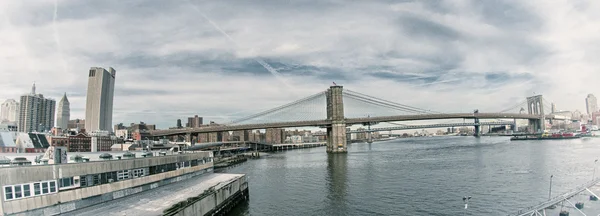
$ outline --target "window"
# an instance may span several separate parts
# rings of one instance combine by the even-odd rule
[[[80,183],[81,187],[86,187],[87,185],[87,180],[86,176],[80,176]]]
[[[60,185],[58,185],[62,188],[63,187],[70,187],[74,185],[73,182],[73,177],[68,177],[70,178],[62,178],[60,181]]]
[[[128,179],[129,177],[129,170],[126,170],[122,171],[118,171],[117,174],[117,180],[119,180]]]
[[[4,190],[5,194],[5,200],[9,200],[13,199],[13,193],[12,186],[6,186],[4,187],[5,191]]]
[[[22,196],[21,185],[15,185],[14,188],[15,199],[17,198],[21,198]]]
[[[41,187],[40,183],[34,183],[34,195],[40,195],[41,193],[41,189],[40,185]]]
[[[48,182],[42,182],[42,194],[47,194],[49,192],[48,187],[49,189],[48,184],[49,186]]]
[[[24,184],[23,187],[23,193],[24,195],[22,196],[27,197],[31,196],[31,194],[30,185],[28,184]]]
[[[50,184],[50,192],[52,193],[56,192],[56,183],[55,181],[51,181]]]
[[[100,183],[100,181],[99,174],[94,174],[92,178],[93,178],[93,184],[95,185],[99,185]]]

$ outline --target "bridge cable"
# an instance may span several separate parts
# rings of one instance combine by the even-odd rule
[[[383,103],[367,98],[361,97],[354,95],[347,94],[346,96],[353,99],[358,100],[362,102],[381,107],[389,108],[397,110],[406,112],[413,113],[423,114],[425,112],[418,110],[414,110],[405,108]]]
[[[389,104],[393,104],[397,106],[404,107],[408,109],[418,110],[422,110],[423,111],[421,112],[435,114],[433,113],[441,114],[441,112],[433,111],[415,107],[410,106],[387,100],[364,94],[345,89],[344,92],[346,92],[349,94],[353,94],[357,96],[360,96],[375,99]]]
[[[324,95],[327,91],[323,91],[318,93],[298,100],[278,107],[261,112],[256,114],[239,119],[233,121],[228,124],[234,124],[253,119],[258,117],[263,116],[277,112],[282,110],[299,104],[319,97]]]
[[[352,97],[352,98],[361,100],[364,102],[370,101],[370,104],[382,106],[393,107],[407,111],[411,112],[420,113],[426,113],[431,114],[435,113],[435,112],[422,109],[418,108],[415,108],[408,106],[396,103],[365,95],[359,95],[351,93],[347,93],[346,96]],[[382,101],[377,101],[380,100]]]

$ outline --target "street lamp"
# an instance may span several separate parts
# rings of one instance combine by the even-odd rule
[[[592,181],[595,179],[596,165],[596,164],[598,161],[598,160],[597,158],[594,162],[594,170],[593,174]]]
[[[552,199],[551,198],[551,193],[552,185],[552,181],[553,175],[550,176],[550,180],[549,195],[549,199],[548,200]]]
[[[468,203],[471,198],[471,196],[467,196],[469,197],[463,197],[463,200],[465,204],[465,208],[464,215],[468,214],[467,213],[468,205]]]

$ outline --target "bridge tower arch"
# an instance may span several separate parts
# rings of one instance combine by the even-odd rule
[[[343,86],[332,86],[326,91],[327,115],[327,119],[331,121],[331,125],[327,129],[327,153],[347,153],[347,143],[346,126],[344,114],[343,95]]]
[[[529,124],[536,133],[540,133],[544,131],[546,129],[545,126],[545,115],[543,107],[543,99],[542,95],[537,95],[535,96],[527,97],[527,100],[528,114],[541,116],[540,117],[540,119],[531,119],[529,120]]]

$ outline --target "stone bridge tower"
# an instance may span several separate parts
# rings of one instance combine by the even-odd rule
[[[534,133],[541,133],[546,129],[545,126],[545,116],[543,103],[543,99],[542,95],[537,95],[535,96],[527,97],[527,108],[528,114],[541,116],[540,117],[540,119],[531,119],[529,120],[529,124],[532,128],[534,131]]]
[[[331,121],[331,125],[327,129],[327,153],[347,153],[347,145],[346,126],[344,114],[343,95],[343,86],[331,86],[326,93],[327,113],[327,119]]]

